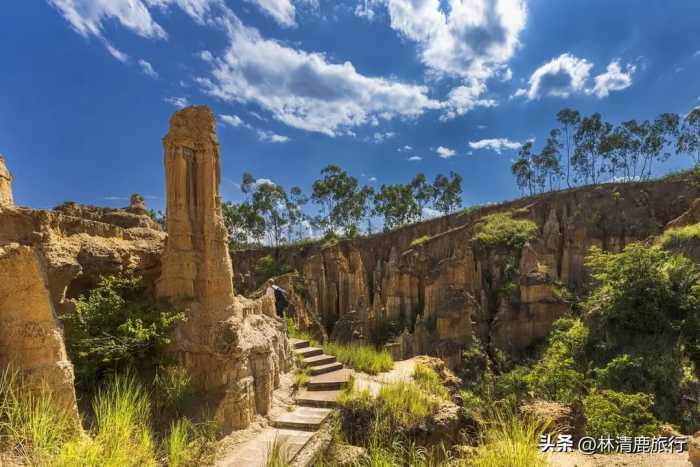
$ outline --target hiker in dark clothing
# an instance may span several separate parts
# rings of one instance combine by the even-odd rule
[[[278,317],[283,318],[284,316],[284,311],[288,305],[287,292],[283,289],[275,284],[274,280],[270,279],[269,285],[273,290],[274,294],[275,302],[276,313]]]

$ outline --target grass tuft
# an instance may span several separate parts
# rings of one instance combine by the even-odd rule
[[[323,345],[324,353],[336,356],[338,361],[358,371],[364,372],[372,375],[383,372],[390,371],[393,367],[393,359],[390,353],[384,349],[380,351],[371,346],[352,344],[347,345],[329,342]]]
[[[60,448],[61,444],[73,434],[75,426],[67,410],[57,402],[47,386],[43,384],[37,389],[28,387],[19,372],[8,367],[0,373],[0,437],[3,441],[4,447],[32,465],[44,465]]]
[[[474,455],[468,462],[469,467],[544,467],[548,464],[539,449],[539,443],[540,435],[544,433],[548,422],[529,417],[518,416],[514,410],[500,407],[496,407],[491,410],[488,420],[482,422],[485,428],[481,435],[481,439]]]

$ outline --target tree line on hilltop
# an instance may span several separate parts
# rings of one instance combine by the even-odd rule
[[[432,182],[421,172],[406,184],[385,184],[377,189],[364,185],[337,165],[329,165],[321,170],[320,178],[313,182],[311,195],[306,195],[298,185],[287,191],[281,186],[246,173],[242,177],[241,188],[244,198],[240,203],[225,202],[223,206],[224,219],[233,245],[266,244],[277,246],[310,238],[315,230],[325,235],[353,237],[361,233],[371,234],[375,229],[372,222],[380,221],[385,231],[423,220],[427,213],[446,215],[462,208],[462,176],[452,171],[447,175],[438,174]],[[544,192],[609,181],[626,182],[651,179],[653,167],[668,160],[673,154],[690,156],[695,164],[700,164],[700,107],[683,116],[673,113],[663,113],[652,121],[630,120],[615,124],[604,121],[599,112],[585,117],[574,109],[564,108],[556,114],[557,127],[551,130],[541,149],[536,151],[533,141],[527,141],[520,148],[511,168],[517,186],[525,196]],[[314,215],[308,213],[310,204],[316,208]]]
[[[371,234],[374,230],[372,220],[380,217],[386,230],[422,220],[427,209],[432,209],[444,215],[457,211],[462,205],[462,176],[451,171],[448,177],[439,173],[431,184],[423,173],[419,173],[407,184],[382,185],[378,190],[366,185],[362,186],[358,180],[336,165],[329,165],[321,170],[321,178],[313,182],[311,195],[307,197],[297,185],[288,191],[281,186],[265,180],[257,180],[249,173],[243,173],[241,185],[244,200],[239,203],[225,202],[222,207],[224,219],[232,244],[237,245],[265,242],[275,246],[294,241],[301,241],[308,237],[311,229],[320,230],[327,236],[340,235],[351,237],[357,236],[361,231]],[[308,214],[303,210],[310,202],[317,207],[316,215]]]
[[[522,145],[511,167],[512,172],[522,193],[532,195],[543,192],[583,185],[612,181],[625,182],[651,179],[653,166],[669,159],[674,154],[688,154],[696,164],[700,164],[700,108],[696,108],[684,117],[674,113],[662,113],[652,121],[647,120],[640,122],[634,119],[614,125],[603,120],[599,112],[583,117],[576,109],[564,108],[555,115],[559,126],[551,130],[541,150],[534,152],[534,143],[529,141]]]

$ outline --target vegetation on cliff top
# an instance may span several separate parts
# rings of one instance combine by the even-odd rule
[[[517,251],[521,250],[527,241],[535,237],[538,231],[537,225],[529,219],[513,219],[511,212],[501,212],[488,215],[481,218],[474,228],[474,239],[484,246],[494,248],[498,247]]]

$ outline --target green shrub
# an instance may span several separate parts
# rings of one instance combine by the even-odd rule
[[[526,242],[536,236],[538,231],[537,225],[533,222],[529,220],[519,220],[513,219],[510,212],[496,213],[485,216],[479,220],[474,229],[474,239],[482,245],[486,247],[497,248],[497,247],[514,250],[521,250]]]
[[[440,399],[422,389],[419,385],[415,383],[402,381],[381,386],[378,398],[385,412],[389,414],[391,420],[402,426],[413,426],[419,424],[431,415],[435,414],[440,405]]]
[[[591,272],[595,287],[586,302],[586,309],[597,319],[599,327],[604,330],[610,344],[623,343],[633,338],[656,336],[666,336],[672,339],[677,337],[677,331],[682,328],[687,317],[697,317],[700,300],[700,275],[694,263],[681,255],[674,255],[659,248],[637,243],[626,246],[622,253],[608,253],[594,247],[586,263]]]
[[[700,223],[690,225],[666,230],[660,237],[658,241],[662,248],[669,250],[673,250],[682,248],[686,246],[690,243],[699,239],[700,239]]]
[[[586,417],[586,434],[595,438],[606,436],[653,436],[659,432],[659,422],[652,413],[651,409],[654,404],[654,396],[650,394],[638,393],[632,395],[614,391],[605,390],[594,392],[583,400],[584,409]]]
[[[290,460],[290,454],[289,447],[282,441],[279,438],[275,437],[273,441],[269,444],[266,463],[266,467],[287,467],[291,465]]]
[[[493,377],[490,360],[480,343],[475,339],[472,343],[462,354],[460,376],[464,382],[466,388],[477,393],[483,393],[486,385],[491,384]]]
[[[385,350],[378,351],[374,347],[365,345],[351,344],[346,345],[332,342],[323,344],[324,353],[336,356],[338,361],[356,370],[370,374],[375,374],[393,369],[393,359],[390,353]]]
[[[533,367],[528,378],[529,385],[535,394],[546,399],[567,402],[571,402],[581,399],[587,392],[589,384],[585,377],[586,366],[585,347],[588,336],[588,329],[580,320],[568,318],[561,318],[555,322],[546,347],[540,359]]]
[[[293,271],[293,268],[287,264],[280,263],[270,255],[266,255],[257,260],[255,268],[257,274],[260,282],[263,282],[270,278],[282,275]]]
[[[89,389],[105,374],[133,366],[141,368],[156,365],[159,359],[161,349],[170,342],[170,334],[174,324],[185,319],[184,314],[163,309],[149,296],[140,278],[130,276],[118,275],[101,277],[97,287],[89,292],[87,296],[81,296],[76,302],[75,312],[62,316],[65,328],[67,347],[76,369],[76,380],[81,387]]]

